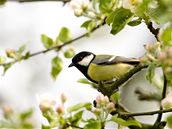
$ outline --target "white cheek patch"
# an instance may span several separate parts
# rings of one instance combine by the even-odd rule
[[[81,65],[84,66],[88,66],[90,62],[91,62],[94,57],[93,55],[90,55],[85,57],[79,62],[77,63]]]

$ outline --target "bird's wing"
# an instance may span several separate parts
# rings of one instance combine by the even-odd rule
[[[96,58],[91,62],[98,65],[108,65],[120,63],[125,63],[135,65],[141,62],[137,59],[135,58],[128,58],[119,56],[105,55],[97,55]]]

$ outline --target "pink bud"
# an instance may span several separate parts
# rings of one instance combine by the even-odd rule
[[[63,114],[65,112],[64,105],[61,105],[56,108],[56,112],[59,114]]]
[[[110,113],[111,112],[115,110],[115,106],[114,103],[111,102],[107,104],[107,109]]]
[[[102,101],[103,103],[105,99],[103,98],[105,98],[103,94],[100,94],[102,95],[98,95],[96,98],[96,101],[98,105],[101,105],[102,103]]]

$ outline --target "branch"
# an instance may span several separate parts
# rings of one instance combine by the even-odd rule
[[[138,65],[123,76],[122,77],[118,79],[113,83],[109,86],[100,85],[99,88],[99,90],[101,93],[110,97],[113,93],[117,91],[120,86],[122,86],[122,84],[123,84],[128,80],[136,73],[142,70],[142,69],[148,67],[141,64],[140,64]]]
[[[153,26],[152,22],[146,22],[147,27],[151,33],[155,36],[156,40],[159,41],[158,37],[159,29],[160,28],[155,29]]]
[[[128,117],[141,116],[151,115],[160,114],[161,113],[162,114],[163,113],[172,112],[172,108],[169,109],[159,110],[147,112],[133,113],[120,113],[119,111],[119,115],[124,117]]]
[[[162,96],[161,100],[165,98],[166,97],[167,83],[167,79],[165,75],[164,71],[163,69],[164,82],[162,94]],[[159,113],[157,119],[155,123],[160,122],[162,117],[162,113]],[[161,104],[160,106],[160,110],[164,109],[163,108]]]
[[[70,44],[71,44],[76,41],[81,39],[82,38],[87,37],[89,33],[91,33],[95,31],[103,25],[106,23],[104,22],[100,25],[99,25],[92,30],[91,32],[87,32],[79,36],[78,37],[71,40],[63,43],[62,45],[58,45],[50,48],[48,49],[46,49],[33,53],[30,54],[29,58],[26,58],[26,56],[22,56],[20,60],[16,60],[12,61],[2,64],[0,64],[0,66],[3,66],[4,67],[9,65],[12,64],[19,62],[23,60],[27,60],[31,58],[32,57],[42,54],[44,54],[53,50],[61,51],[60,50],[60,49]]]
[[[49,1],[62,2],[65,4],[66,3],[72,1],[70,0],[15,0],[22,3],[25,2],[40,2],[41,1],[42,2]],[[7,0],[10,1],[15,1],[13,0]]]

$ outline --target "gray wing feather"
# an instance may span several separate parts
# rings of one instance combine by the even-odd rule
[[[117,56],[113,58],[113,56],[111,55],[100,55],[96,56],[96,57],[93,61],[92,63],[94,63],[98,65],[108,65],[120,63],[125,63],[133,65],[139,64],[140,62],[138,59],[134,58],[129,58],[118,56]]]

